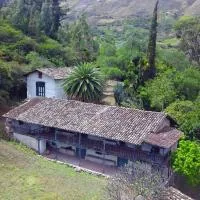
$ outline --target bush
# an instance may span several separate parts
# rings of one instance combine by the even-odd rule
[[[181,174],[185,176],[190,184],[195,185],[200,185],[200,178],[199,180],[200,174],[200,143],[199,143],[195,141],[188,141],[182,140],[179,144],[179,146],[177,150],[173,156],[173,167],[175,171],[176,172]]]
[[[37,43],[32,39],[28,37],[24,37],[22,40],[18,41],[14,47],[14,49],[17,49],[19,53],[23,55],[25,54],[25,55],[30,52],[33,51],[35,51],[37,47]]]
[[[119,68],[115,67],[103,67],[102,69],[101,67],[101,71],[105,74],[106,77],[107,75],[107,78],[117,80],[121,80],[123,75],[123,73]]]
[[[33,69],[45,67],[53,67],[54,65],[53,63],[48,60],[48,59],[44,57],[39,55],[38,53],[33,51],[34,52],[29,52],[31,53],[27,54],[26,59],[29,64],[30,68]]]
[[[192,131],[196,128],[199,123],[200,119],[200,111],[199,109],[200,103],[198,103],[198,101],[193,102],[191,101],[179,101],[179,100],[174,102],[167,107],[165,111],[174,119],[176,120],[179,125],[181,130],[188,136],[191,137]]]
[[[65,62],[65,52],[61,44],[56,41],[46,37],[46,40],[43,42],[39,44],[38,49],[39,53],[44,56],[46,57],[52,62],[56,65],[59,66],[63,66]]]
[[[22,35],[21,31],[19,31],[14,28],[10,25],[4,21],[0,20],[0,42],[10,43],[14,43],[18,41],[18,40],[22,38]]]

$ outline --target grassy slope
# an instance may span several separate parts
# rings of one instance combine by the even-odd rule
[[[0,198],[5,200],[9,199],[13,200],[34,199],[59,200],[63,199],[72,200],[99,200],[102,198],[103,190],[105,183],[105,179],[103,178],[93,176],[85,173],[81,173],[75,172],[72,168],[45,160],[43,158],[39,157],[32,151],[24,147],[17,144],[0,141]]]

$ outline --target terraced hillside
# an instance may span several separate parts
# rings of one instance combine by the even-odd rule
[[[83,12],[87,13],[89,19],[91,23],[100,24],[98,25],[109,23],[113,23],[113,22],[135,16],[147,16],[152,14],[153,8],[156,0],[118,0],[70,0],[68,1],[70,9],[69,18],[75,18]],[[160,7],[162,11],[173,15],[192,14],[200,14],[200,0],[160,0]]]

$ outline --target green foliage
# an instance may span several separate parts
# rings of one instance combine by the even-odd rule
[[[36,41],[28,37],[22,37],[24,38],[15,43],[12,48],[17,50],[20,53],[18,54],[23,54],[21,55],[25,54],[25,55],[32,51],[35,51],[37,47],[37,43],[35,42]]]
[[[78,63],[85,62],[90,62],[95,60],[97,56],[99,48],[99,47],[98,43],[94,37],[90,28],[84,15],[82,15],[79,19],[72,24],[68,26],[65,26],[61,28],[58,34],[58,40],[62,42],[64,44],[71,48],[71,52],[75,52],[73,53],[76,57],[76,59]]]
[[[158,25],[157,21],[158,11],[158,5],[159,1],[156,1],[156,4],[154,9],[152,21],[151,25],[150,34],[149,38],[148,49],[147,53],[149,66],[147,72],[146,70],[146,75],[147,79],[146,80],[154,78],[156,73],[155,58],[156,60],[156,48],[157,32],[157,25]]]
[[[154,79],[147,82],[146,82],[145,86],[140,89],[140,94],[144,102],[147,99],[149,99],[151,107],[159,111],[163,110],[165,108],[176,99],[177,96],[175,87],[173,82],[171,78],[172,73],[170,72],[171,73],[166,73],[158,76]]]
[[[173,67],[177,69],[178,71],[182,71],[190,67],[191,65],[191,64],[183,52],[177,49],[173,48],[163,49],[164,48],[159,48],[158,51],[158,59],[161,66],[162,68],[164,64],[165,66],[166,64],[166,68]],[[157,66],[158,70],[159,72],[160,70],[160,66]]]
[[[123,75],[123,72],[117,67],[101,67],[100,69],[105,76],[109,79],[120,80]]]
[[[21,31],[17,30],[14,28],[9,24],[6,21],[0,20],[0,43],[12,43],[17,42],[20,38],[21,40],[22,35]]]
[[[7,11],[9,13],[9,17],[7,17],[15,26],[16,27],[21,30],[25,33],[29,35],[38,35],[42,32],[49,36],[53,38],[55,38],[57,33],[60,26],[60,21],[64,14],[60,6],[61,1],[59,0],[44,0],[46,1],[38,0],[39,1],[31,0],[27,1],[23,0],[18,0],[11,2]],[[13,8],[10,11],[9,8]]]
[[[200,65],[200,59],[199,55],[200,51],[199,39],[200,35],[200,18],[199,16],[195,17],[191,17],[185,16],[179,19],[179,20],[176,24],[175,28],[177,32],[177,36],[181,38],[181,48],[189,58],[195,62],[199,65]]]
[[[192,100],[192,101],[196,100],[197,96],[199,95],[200,89],[200,72],[198,69],[192,68],[188,68],[182,72],[178,72],[175,78],[175,82],[176,88],[178,92],[178,95],[184,99]]]
[[[41,40],[38,46],[38,51],[42,56],[47,57],[49,61],[53,63],[57,66],[64,66],[65,64],[65,51],[63,47],[60,43],[55,40],[51,39],[47,37],[44,37],[42,41]]]
[[[104,79],[99,69],[94,67],[93,66],[93,65],[88,63],[84,63],[75,68],[74,70],[69,77],[67,77],[63,84],[66,94],[70,96],[72,98],[86,102],[97,102],[101,100],[103,94],[104,84]]]
[[[178,100],[169,105],[166,109],[165,112],[171,116],[172,118],[176,120],[179,125],[181,130],[191,139],[192,139],[193,135],[192,131],[197,127],[200,121],[200,110],[199,108],[200,104],[199,100],[194,101],[196,102],[188,101],[180,101]]]
[[[135,51],[142,52],[146,53],[147,49],[148,37],[148,31],[144,29],[140,28],[135,29],[135,28],[133,29],[129,29],[126,31],[125,32],[125,41],[126,51],[128,51],[132,53],[130,54],[134,54]]]
[[[31,52],[30,53],[26,55],[26,59],[28,62],[30,67],[28,67],[32,70],[39,68],[46,67],[51,67],[56,66],[46,58],[42,56],[40,56],[37,52],[33,51]]]
[[[200,185],[200,178],[199,180],[200,174],[200,143],[195,141],[188,141],[182,140],[181,142],[180,140],[179,146],[177,150],[173,156],[173,167],[175,171],[187,177],[188,181],[193,185]]]

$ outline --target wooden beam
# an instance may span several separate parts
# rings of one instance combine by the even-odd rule
[[[103,139],[103,174],[105,171],[105,157],[106,153],[105,148],[106,144],[105,143],[105,139]]]

